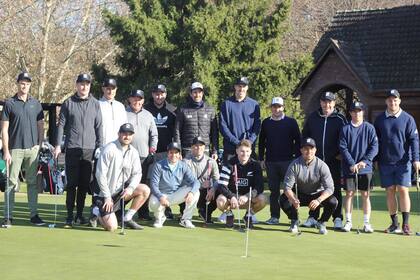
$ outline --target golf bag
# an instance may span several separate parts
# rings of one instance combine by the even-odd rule
[[[55,163],[53,155],[53,147],[47,142],[43,142],[43,143],[40,149],[39,155],[38,180],[38,185],[40,189],[51,194],[61,194],[64,192],[65,180],[65,175],[64,171],[58,169],[58,167]]]

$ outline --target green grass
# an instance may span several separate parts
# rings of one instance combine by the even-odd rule
[[[196,219],[196,230],[189,230],[182,228],[175,222],[166,222],[164,227],[158,230],[151,227],[151,223],[142,231],[127,230],[127,235],[122,236],[117,233],[107,233],[100,229],[81,227],[70,230],[61,228],[65,213],[63,196],[58,197],[59,213],[57,228],[37,227],[29,226],[26,198],[26,194],[17,194],[17,201],[14,226],[9,229],[0,229],[0,255],[2,272],[1,279],[181,279],[420,279],[418,261],[420,257],[420,237],[413,236],[389,235],[381,233],[389,224],[389,218],[386,211],[384,193],[381,189],[375,189],[372,200],[374,209],[371,220],[376,232],[372,234],[341,233],[330,230],[327,236],[320,236],[315,229],[302,229],[303,233],[300,237],[295,237],[287,232],[288,222],[283,212],[281,219],[282,224],[278,226],[258,225],[256,229],[249,232],[249,258],[243,258],[245,247],[245,234],[234,230],[225,229],[220,223],[203,229],[203,224]],[[54,197],[50,195],[40,195],[40,216],[49,222],[53,222]],[[411,218],[412,229],[417,232],[420,228],[420,217],[412,213]],[[361,212],[352,214],[354,226],[363,224]],[[268,207],[256,216],[262,221],[268,218]],[[415,191],[412,193],[413,210],[417,210]],[[307,209],[303,207],[300,211],[302,218],[306,218]],[[1,202],[4,195],[0,195]],[[0,206],[2,212],[3,202]],[[214,217],[218,215],[216,210]]]

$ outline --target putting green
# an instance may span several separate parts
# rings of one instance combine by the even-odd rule
[[[280,225],[274,226],[259,224],[249,234],[249,258],[242,258],[245,252],[245,233],[227,229],[219,222],[204,229],[202,222],[195,217],[196,230],[188,230],[181,227],[174,221],[167,221],[162,229],[154,229],[148,222],[144,231],[127,230],[126,236],[87,227],[76,227],[72,229],[63,229],[62,225],[65,215],[64,196],[39,195],[40,216],[50,223],[54,221],[54,198],[59,202],[58,221],[56,228],[29,226],[26,194],[17,194],[17,203],[14,214],[14,226],[9,229],[0,229],[2,280],[9,279],[219,279],[420,279],[418,261],[420,257],[420,236],[410,236],[392,235],[382,233],[389,223],[389,217],[386,211],[384,192],[380,189],[375,189],[372,200],[374,209],[371,220],[376,232],[372,234],[363,234],[336,232],[330,229],[327,236],[317,235],[317,230],[301,228],[303,235],[296,237],[287,232],[288,222],[283,212]],[[413,213],[410,218],[413,231],[420,231],[420,217],[413,212],[418,209],[416,203],[416,193],[412,192]],[[362,213],[353,213],[353,225],[362,225]],[[268,207],[256,216],[262,221],[268,219]],[[307,208],[300,209],[301,219],[306,218]],[[0,194],[0,208],[3,212],[3,194]],[[172,209],[178,211],[176,206]],[[218,215],[216,210],[214,217]]]

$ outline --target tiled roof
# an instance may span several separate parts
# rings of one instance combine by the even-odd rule
[[[316,62],[320,57],[332,43],[339,50],[347,62],[370,89],[375,90],[394,88],[403,89],[420,89],[420,5],[413,5],[388,9],[351,11],[337,12],[332,21],[327,31],[320,40],[313,53]]]

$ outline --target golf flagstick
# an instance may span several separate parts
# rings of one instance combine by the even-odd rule
[[[246,258],[248,257],[248,255],[249,239],[250,223],[251,216],[250,212],[251,208],[251,202],[252,196],[251,198],[252,190],[251,185],[249,189],[248,206],[248,213],[246,217],[247,219],[246,235],[245,248],[245,255],[241,257]]]
[[[358,169],[356,165],[355,174],[355,180],[356,196],[356,202],[357,212],[359,212],[359,196],[358,187],[359,189],[358,180]],[[360,234],[359,224],[358,226],[357,224],[357,228],[356,233],[359,234]]]
[[[124,219],[125,213],[125,200],[124,196],[122,196],[121,199],[122,199],[121,220],[121,230],[120,235],[124,235],[126,234],[125,229],[125,223]],[[122,194],[124,194],[125,189],[124,166],[124,160],[127,153],[130,149],[128,148],[124,153],[123,157],[122,166],[122,172],[121,170],[122,176]]]
[[[419,175],[419,171],[420,170],[416,169],[416,186],[417,202],[417,214],[420,215],[420,205],[419,188],[419,183],[420,185],[419,179],[420,181]],[[416,233],[416,236],[420,236],[420,232],[418,230]]]
[[[297,229],[298,229],[296,234],[294,235],[297,237],[301,235],[303,233],[300,231],[299,222],[300,224],[299,217],[299,210],[298,208],[296,209],[297,215]],[[298,195],[298,188],[297,179],[295,185],[296,192],[296,196],[297,200],[299,200]]]
[[[238,231],[243,232],[243,230],[241,224],[240,211],[239,198],[238,181],[238,177],[237,164],[235,164],[234,167],[234,178],[236,190],[236,196],[238,204],[237,210],[238,214],[238,227],[239,225]]]
[[[208,207],[210,203],[210,201],[207,201],[208,191],[209,188],[211,184],[211,166],[209,161],[207,162],[208,166],[207,170],[208,178],[208,185],[206,189],[206,199],[205,206],[206,204],[205,219],[205,225],[207,224],[208,214]]]

